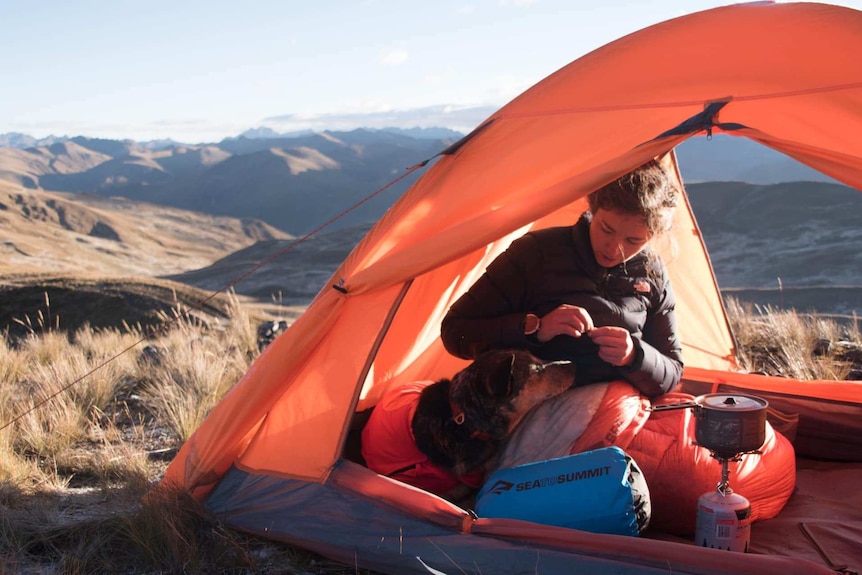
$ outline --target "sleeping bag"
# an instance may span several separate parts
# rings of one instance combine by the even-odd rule
[[[477,489],[485,477],[481,472],[463,476],[456,476],[448,470],[432,463],[426,455],[419,450],[414,441],[411,423],[423,389],[435,382],[429,380],[416,382],[394,388],[385,394],[372,413],[362,432],[361,452],[368,468],[378,473],[442,496],[450,495],[461,484]]]

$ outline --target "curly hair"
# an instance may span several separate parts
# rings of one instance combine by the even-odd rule
[[[670,229],[673,218],[673,212],[679,201],[679,191],[667,170],[658,160],[651,160],[627,174],[589,194],[587,198],[590,211],[594,213],[600,209],[613,210],[642,216],[651,236],[661,235]]]

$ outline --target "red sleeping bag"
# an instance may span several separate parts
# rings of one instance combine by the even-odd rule
[[[721,477],[721,465],[706,448],[695,446],[695,417],[691,408],[653,412],[647,411],[650,402],[626,382],[611,382],[585,429],[575,441],[570,453],[575,453],[615,445],[627,452],[638,464],[648,484],[652,506],[651,528],[682,536],[691,536],[695,529],[697,500],[703,493],[714,491]],[[750,501],[753,521],[774,518],[786,504],[795,487],[795,453],[791,443],[767,422],[765,440],[759,454],[744,454],[739,462],[730,462],[729,486]],[[672,392],[655,400],[655,404],[677,403],[695,400],[693,395]]]

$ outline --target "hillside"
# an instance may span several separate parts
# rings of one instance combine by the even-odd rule
[[[832,178],[802,164],[785,155],[746,138],[717,133],[713,138],[693,137],[679,145],[676,150],[682,176],[687,184],[717,181],[724,182],[735,181],[763,185],[800,181],[835,182]]]
[[[862,193],[846,186],[822,182],[795,182],[762,186],[738,182],[715,182],[688,185],[686,189],[703,235],[720,285],[724,288],[757,287],[777,287],[778,277],[784,286],[845,286],[862,284],[862,228],[858,225],[862,214]]]
[[[258,220],[215,216],[116,198],[102,198],[91,195],[67,194],[27,189],[0,182],[0,227],[4,231],[0,248],[0,276],[22,273],[50,273],[63,272],[155,276],[181,272],[208,265],[225,254],[241,249],[259,240],[290,239],[290,235]]]
[[[237,293],[266,301],[270,300],[288,305],[306,305],[310,302],[357,243],[364,237],[372,225],[368,223],[332,231],[325,231],[300,242],[295,240],[274,240],[262,241],[226,256],[208,267],[180,274],[165,276],[169,279],[198,287],[207,290],[215,290],[242,277],[234,286]]]
[[[229,316],[227,298],[221,294],[216,295],[184,284],[151,278],[125,277],[101,277],[84,275],[50,276],[44,274],[35,276],[23,275],[7,276],[0,283],[0,331],[13,343],[30,333],[40,333],[54,329],[74,331],[86,325],[95,329],[125,329],[127,325],[145,330],[158,328],[175,317],[173,310],[179,308],[190,318],[202,324],[213,326]]]
[[[96,194],[105,197],[121,196],[129,199],[216,215],[258,219],[291,234],[304,234],[338,215],[403,174],[407,168],[432,157],[452,143],[452,139],[413,137],[411,132],[374,131],[358,129],[350,132],[330,132],[295,135],[290,137],[242,137],[223,140],[219,144],[147,146],[131,141],[113,141],[79,137],[66,141],[25,149],[0,146],[0,180],[30,189]],[[355,210],[334,225],[340,227],[375,220],[416,180],[412,175]]]

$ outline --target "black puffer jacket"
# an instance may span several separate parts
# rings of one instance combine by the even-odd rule
[[[441,335],[446,349],[454,355],[470,360],[489,348],[526,348],[545,360],[569,359],[576,363],[578,385],[617,379],[625,379],[650,398],[668,392],[678,384],[682,373],[681,348],[676,330],[675,299],[662,262],[657,257],[652,260],[643,252],[621,265],[608,269],[599,266],[594,257],[589,238],[591,217],[588,212],[573,226],[552,228],[529,233],[515,241],[508,249],[489,265],[485,273],[450,309],[442,323]],[[626,328],[631,333],[636,353],[635,359],[629,366],[615,367],[598,358],[598,346],[587,337],[558,336],[544,344],[524,335],[523,321],[527,312],[543,316],[564,303],[586,308],[596,326],[612,325]]]

